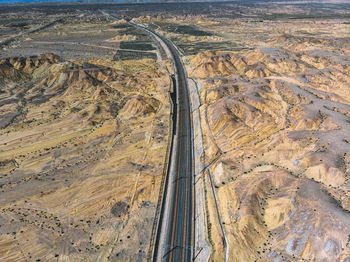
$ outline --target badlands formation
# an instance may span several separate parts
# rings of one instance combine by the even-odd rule
[[[170,107],[168,93],[170,81],[165,66],[152,59],[114,61],[112,56],[100,51],[100,59],[94,58],[95,52],[90,53],[93,58],[89,58],[84,46],[73,42],[74,38],[88,39],[94,27],[105,25],[107,33],[100,33],[99,42],[93,44],[100,49],[112,50],[109,38],[124,39],[118,28],[101,16],[87,16],[85,23],[80,20],[80,26],[90,30],[77,30],[78,24],[74,19],[31,35],[31,39],[23,39],[2,50],[0,61],[0,200],[0,261],[144,261],[149,254],[150,241],[166,156],[168,140]],[[53,49],[47,41],[47,36],[69,42],[61,54],[47,53],[47,49]],[[14,56],[15,50],[30,53],[34,46],[36,55]],[[81,59],[68,58],[73,53]]]
[[[165,171],[171,122],[169,96],[171,64],[159,47],[143,32],[122,21],[109,21],[97,10],[104,9],[115,15],[144,23],[172,40],[179,47],[191,82],[197,88],[200,101],[199,111],[200,121],[195,121],[195,130],[202,130],[203,151],[201,158],[203,173],[195,176],[202,181],[203,207],[205,214],[206,241],[210,250],[209,261],[224,261],[226,250],[230,261],[329,261],[350,262],[350,37],[350,4],[312,4],[270,1],[240,3],[204,3],[121,5],[62,5],[23,7],[0,7],[0,38],[7,39],[56,20],[45,29],[22,35],[6,44],[0,43],[0,261],[145,261],[150,254],[158,199]]]
[[[64,61],[53,53],[26,58],[9,58],[0,61],[2,91],[1,98],[1,149],[0,153],[1,187],[1,229],[0,255],[6,261],[19,261],[52,260],[59,256],[62,260],[81,261],[111,260],[126,256],[134,260],[144,260],[147,255],[154,215],[165,158],[168,134],[169,107],[164,87],[168,86],[168,77],[164,72],[151,70],[147,67],[155,61],[134,62],[134,66],[140,65],[140,71],[136,74],[112,68],[118,63],[108,62],[109,68],[99,61],[81,62]]]
[[[229,256],[231,261],[350,261],[350,88],[350,62],[349,25],[342,20],[315,22],[302,20],[293,22],[294,30],[312,25],[313,34],[293,33],[285,30],[287,22],[266,22],[265,34],[270,37],[262,43],[258,43],[249,50],[236,52],[228,51],[206,51],[187,57],[189,76],[197,81],[201,104],[201,122],[205,151],[202,159],[208,167],[207,174],[203,179],[209,181],[208,175],[212,176],[216,189],[221,217],[229,245]],[[225,247],[212,199],[208,198],[206,205],[208,216],[208,239],[212,246],[212,260],[223,260]],[[236,26],[256,30],[251,22],[237,22]],[[326,32],[321,36],[317,31]],[[211,187],[207,181],[207,191]]]

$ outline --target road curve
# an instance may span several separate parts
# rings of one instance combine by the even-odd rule
[[[187,76],[178,51],[174,44],[166,38],[146,27],[132,22],[133,24],[142,28],[155,36],[166,45],[172,56],[175,69],[175,77],[173,77],[176,89],[175,91],[176,97],[176,124],[173,133],[173,145],[170,154],[169,165],[173,166],[168,175],[168,181],[167,185],[168,199],[163,199],[164,204],[160,213],[161,220],[158,226],[159,227],[155,241],[153,261],[191,261],[193,256],[194,227],[193,224],[194,219],[193,204],[193,163],[192,165],[193,148],[191,110],[187,82]],[[167,208],[164,207],[168,204]]]
[[[164,252],[163,259],[167,261],[192,261],[193,223],[193,188],[192,155],[193,149],[192,128],[189,97],[185,70],[178,52],[170,41],[164,41],[172,53],[176,70],[177,107],[176,141],[173,141],[177,148],[175,156],[173,155],[172,161],[174,161],[174,170],[173,180],[169,183],[172,190],[170,205],[170,210],[167,224],[168,226],[166,244]]]
[[[192,129],[191,110],[186,72],[178,51],[174,44],[168,39],[142,24],[131,21],[131,24],[144,30],[150,34],[154,40],[159,42],[161,46],[165,46],[171,54],[174,65],[175,74],[172,78],[175,87],[172,96],[174,104],[174,123],[172,143],[169,161],[169,166],[158,223],[158,225],[152,258],[153,261],[191,261],[193,257],[194,228],[193,173],[193,140]],[[119,20],[119,18],[104,11],[100,10],[103,14],[115,19]]]

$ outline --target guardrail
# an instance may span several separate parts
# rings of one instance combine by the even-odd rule
[[[176,95],[175,80],[171,75],[170,77],[173,89],[173,92],[168,92],[169,100],[171,104],[171,112],[169,118],[169,124],[170,122],[169,129],[168,142],[167,149],[165,159],[165,164],[163,168],[163,172],[159,196],[156,209],[154,222],[153,224],[151,236],[150,246],[147,258],[147,261],[151,261],[155,257],[155,253],[158,248],[159,241],[156,237],[159,233],[161,220],[160,218],[161,212],[164,208],[164,201],[166,197],[168,184],[169,180],[168,173],[170,172],[171,162],[170,154],[173,148],[173,132],[176,126],[176,120],[177,114],[173,112],[177,111]]]
[[[171,171],[173,167],[170,154],[174,153],[174,150],[176,155],[177,148],[175,147],[173,142],[178,135],[178,131],[175,127],[179,125],[179,120],[176,116],[178,111],[177,105],[179,101],[177,96],[179,88],[179,81],[175,81],[175,76],[172,76],[173,84],[174,88],[172,93],[176,95],[171,96],[172,100],[172,104],[173,108],[171,116],[172,124],[171,141],[171,145],[167,154],[169,158],[169,161],[166,168],[167,172],[166,176],[162,178],[162,185],[160,189],[160,196],[163,196],[158,199],[157,207],[156,209],[155,218],[152,229],[150,245],[149,252],[146,260],[162,261],[162,250],[159,249],[162,241],[162,237],[164,233],[166,226],[164,216],[164,212],[166,215],[167,205],[167,201],[169,198],[171,189],[169,189],[169,181],[171,178],[172,171]],[[129,23],[144,30],[149,33],[152,38],[156,41],[159,42],[162,47],[167,49],[172,60],[174,64],[174,75],[178,76],[177,71],[176,62],[176,57],[174,57],[173,53],[176,48],[170,41],[152,30],[144,25],[133,21],[129,21]],[[111,15],[101,9],[100,12],[107,16],[115,19],[119,19],[118,17]],[[193,257],[193,248],[191,245],[191,261]],[[174,130],[177,132],[174,135]],[[182,65],[182,61],[179,57],[181,63]],[[163,173],[165,169],[165,165],[163,171]],[[195,228],[193,226],[192,230]],[[150,253],[152,255],[150,258]],[[193,155],[193,152],[190,153]]]

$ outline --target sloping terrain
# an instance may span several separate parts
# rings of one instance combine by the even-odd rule
[[[96,10],[89,10],[89,6],[74,8],[68,5],[44,6],[15,6],[1,7],[0,33],[10,36],[1,26],[27,19],[28,25],[22,28],[22,32],[52,20],[61,19],[59,23],[47,28],[21,36],[0,49],[0,261],[118,261],[122,260],[143,261],[149,255],[155,215],[168,145],[170,104],[168,99],[169,79],[167,70],[157,47],[151,45],[152,41],[147,35],[136,30],[129,32],[130,27],[125,21],[113,22]],[[152,60],[136,55],[127,59],[115,59],[118,51],[133,52],[145,47],[152,52]]]
[[[164,56],[149,37],[122,20],[115,23],[97,11],[106,10],[116,16],[145,23],[174,42],[182,53],[193,90],[197,87],[200,98],[200,120],[195,117],[195,125],[202,128],[202,138],[198,133],[195,141],[204,142],[201,159],[205,168],[203,174],[196,174],[196,180],[203,183],[203,206],[211,261],[223,261],[225,256],[225,242],[222,225],[229,243],[229,261],[350,261],[350,184],[349,180],[350,102],[349,80],[350,68],[350,7],[344,0],[343,4],[305,3],[310,1],[230,1],[214,3],[113,4],[101,3],[46,5],[0,6],[0,37],[9,38],[57,19],[63,19],[49,28],[25,35],[0,48],[0,212],[0,261],[145,261],[148,253],[168,140],[170,104],[168,98],[170,60],[162,64]],[[205,253],[198,244],[198,252]]]
[[[343,34],[345,25],[338,27],[334,38],[272,33],[267,42],[248,51],[238,53],[223,51],[202,52],[189,57],[188,69],[190,77],[197,79],[201,100],[202,126],[206,150],[204,158],[206,163],[211,163],[210,170],[215,184],[224,225],[230,248],[230,261],[350,261],[350,161],[350,119],[349,72],[350,66],[348,36]],[[221,234],[215,223],[210,205],[208,212],[211,225],[208,236],[211,241],[214,261],[222,259],[222,240],[216,236]],[[334,28],[334,23],[322,24],[324,30]]]
[[[0,179],[1,189],[0,234],[0,257],[5,261],[40,260],[44,261],[56,259],[78,261],[117,260],[121,259],[144,260],[148,251],[154,215],[167,145],[169,108],[166,93],[168,78],[163,72],[151,69],[155,60],[132,62],[140,70],[138,75],[123,69],[129,62],[123,62],[103,61],[65,61],[52,53],[37,56],[2,59],[0,63],[0,81],[2,86],[0,100]]]

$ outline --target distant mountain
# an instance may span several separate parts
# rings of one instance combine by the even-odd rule
[[[281,2],[292,3],[312,3],[310,2],[318,3],[316,2],[323,3],[349,3],[349,0],[192,0],[188,1],[182,0],[0,0],[0,4],[4,4],[25,3],[50,2],[80,2],[84,3],[89,2],[91,3],[102,2],[106,3],[107,2],[133,3],[137,3],[158,2],[238,2],[242,3],[247,2],[278,2],[283,3]]]

